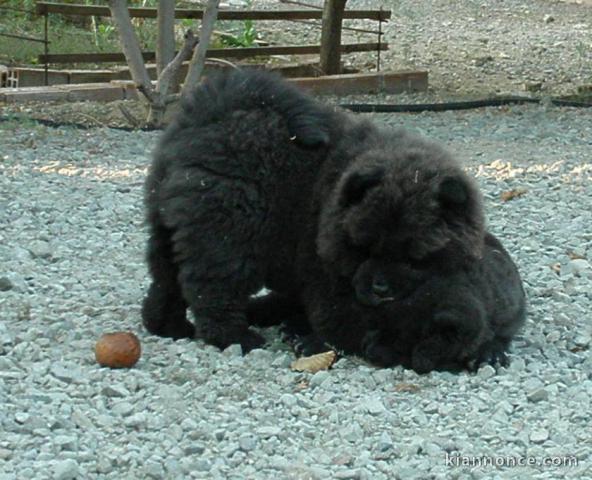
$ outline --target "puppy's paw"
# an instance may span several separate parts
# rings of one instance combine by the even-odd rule
[[[398,364],[397,355],[385,344],[381,343],[381,336],[380,331],[376,330],[368,331],[362,340],[362,352],[365,359],[378,366],[384,367],[388,367]]]
[[[442,369],[442,357],[446,354],[442,350],[441,346],[439,342],[427,340],[420,343],[413,350],[411,366],[413,370],[420,374],[428,373],[434,370]]]
[[[251,330],[247,330],[242,336],[238,343],[240,343],[243,355],[254,349],[263,347],[266,342],[262,336],[256,332]]]
[[[475,357],[468,362],[468,369],[472,371],[476,371],[483,365],[500,366],[507,367],[510,363],[505,351],[506,349],[503,344],[495,340],[492,341],[487,342],[480,347]]]

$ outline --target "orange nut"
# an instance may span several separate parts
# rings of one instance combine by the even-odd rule
[[[130,332],[115,332],[102,335],[97,342],[95,346],[95,353],[96,361],[102,366],[113,368],[129,368],[136,364],[141,354],[141,345],[139,340],[136,335]]]

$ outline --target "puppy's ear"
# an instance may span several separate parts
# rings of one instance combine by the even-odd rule
[[[384,177],[385,172],[383,167],[374,167],[374,168],[351,173],[345,180],[341,193],[340,200],[340,205],[343,207],[348,207],[360,203],[363,199],[369,190],[379,185]]]
[[[448,176],[443,178],[438,187],[438,198],[442,204],[450,206],[461,206],[467,203],[470,198],[470,188],[465,179],[460,176]]]

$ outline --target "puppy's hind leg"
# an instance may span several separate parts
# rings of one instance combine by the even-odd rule
[[[195,331],[195,326],[187,320],[186,314],[187,304],[182,296],[181,287],[178,281],[179,267],[174,263],[171,238],[172,231],[161,225],[152,225],[152,231],[148,243],[147,259],[149,270],[153,279],[142,305],[142,312],[143,324],[149,332],[161,336],[175,339],[184,338],[193,338]]]

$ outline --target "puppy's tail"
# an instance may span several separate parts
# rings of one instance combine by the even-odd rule
[[[197,122],[205,124],[223,120],[231,112],[238,110],[269,109],[284,119],[291,137],[302,146],[309,148],[318,148],[329,144],[332,110],[324,106],[281,78],[278,74],[257,70],[230,70],[215,73],[209,76],[184,99],[183,112],[190,118],[193,125]]]

